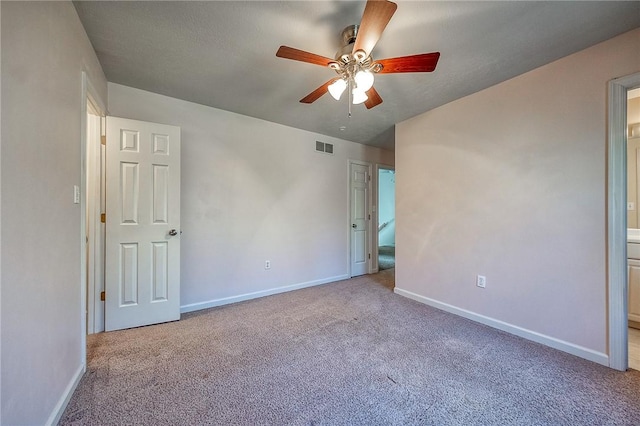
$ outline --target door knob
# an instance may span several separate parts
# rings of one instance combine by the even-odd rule
[[[172,236],[176,236],[177,234],[177,233],[176,229],[172,229],[169,231],[169,235]]]
[[[352,228],[355,228],[353,229],[357,228],[357,224],[352,224]]]

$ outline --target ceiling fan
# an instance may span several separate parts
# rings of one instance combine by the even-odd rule
[[[286,46],[280,46],[275,56],[328,67],[334,70],[339,76],[331,79],[299,101],[303,103],[312,103],[328,92],[338,101],[346,88],[350,98],[349,107],[349,117],[351,114],[350,105],[364,103],[368,110],[382,103],[382,99],[373,86],[375,73],[382,74],[416,72],[433,72],[436,66],[441,53],[437,52],[378,60],[374,60],[370,54],[397,8],[396,4],[390,1],[382,0],[368,0],[366,4],[360,25],[351,25],[343,30],[341,36],[343,46],[336,54],[335,59],[329,58]]]

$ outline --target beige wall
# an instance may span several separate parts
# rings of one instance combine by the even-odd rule
[[[187,311],[260,295],[291,286],[304,286],[346,278],[349,272],[348,179],[347,167],[349,159],[394,165],[394,152],[333,138],[116,84],[109,83],[109,107],[111,115],[180,126],[182,131],[181,212],[183,234],[181,238],[181,303]],[[334,144],[334,156],[315,152],[316,140]],[[264,261],[271,260],[271,269],[265,272]]]
[[[1,6],[1,82],[2,88],[1,145],[1,194],[2,216],[0,245],[1,249],[1,425],[40,424],[54,420],[65,393],[82,371],[84,362],[82,358],[80,281],[80,204],[73,204],[73,185],[80,185],[81,127],[82,94],[81,74],[84,69],[103,101],[107,100],[106,79],[71,2],[3,2]]]
[[[613,78],[640,71],[640,30],[635,30],[399,124],[396,133],[397,207],[397,287],[426,302],[448,307],[452,310],[544,341],[593,359],[606,360],[607,343],[606,258],[606,152],[607,82]],[[487,288],[481,290],[475,284],[477,274],[487,275]]]

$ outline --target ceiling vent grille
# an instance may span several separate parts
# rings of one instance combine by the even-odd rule
[[[333,144],[320,142],[321,141],[316,141],[316,151],[328,154],[333,154],[334,152],[334,148]]]

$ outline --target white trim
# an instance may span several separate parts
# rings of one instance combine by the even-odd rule
[[[87,318],[88,322],[87,333],[92,334],[104,331],[104,314],[103,303],[100,299],[100,292],[104,290],[104,225],[100,219],[102,208],[101,188],[102,154],[104,147],[100,142],[102,117],[92,114],[88,114],[87,165],[87,227],[89,244],[88,248],[87,283]]]
[[[466,310],[432,299],[396,287],[394,290],[395,293],[433,307],[512,334],[559,350],[597,363],[605,366],[609,366],[609,357],[604,353],[599,352],[542,334],[495,319]]]
[[[81,346],[80,350],[82,363],[86,363],[87,307],[87,276],[88,270],[86,250],[88,246],[87,242],[86,221],[86,182],[87,176],[86,167],[87,145],[87,117],[89,97],[89,85],[87,73],[83,71],[81,82],[81,118],[80,122],[81,126],[80,131],[81,135],[80,140],[81,145],[80,154],[81,171],[80,176],[80,263],[80,297],[81,303],[80,310],[81,332]]]
[[[84,362],[75,373],[72,379],[67,386],[62,395],[45,424],[46,425],[57,425],[61,418],[68,404],[82,377],[86,370]]]
[[[347,275],[341,275],[312,281],[311,281],[254,292],[218,299],[184,305],[180,307],[180,312],[185,313],[235,303],[258,298],[305,288],[334,282],[344,280],[350,277]]]
[[[80,145],[80,162],[81,166],[80,180],[79,184],[80,188],[80,294],[81,303],[80,308],[81,334],[80,339],[81,344],[80,351],[83,369],[86,362],[87,309],[87,274],[88,270],[87,259],[87,239],[86,222],[87,216],[86,209],[87,203],[86,196],[87,186],[86,188],[87,172],[86,168],[87,156],[87,118],[88,108],[87,103],[90,102],[92,107],[100,109],[100,113],[106,114],[106,110],[103,109],[105,105],[100,96],[91,82],[86,72],[82,70],[81,79],[81,96]]]
[[[627,281],[627,255],[626,251],[627,229],[627,219],[626,200],[627,196],[626,141],[626,124],[627,90],[640,86],[640,73],[636,73],[629,76],[618,78],[610,81],[608,87],[608,174],[607,178],[608,200],[607,246],[608,294],[608,335],[609,367],[622,371],[626,370],[628,366]]]

